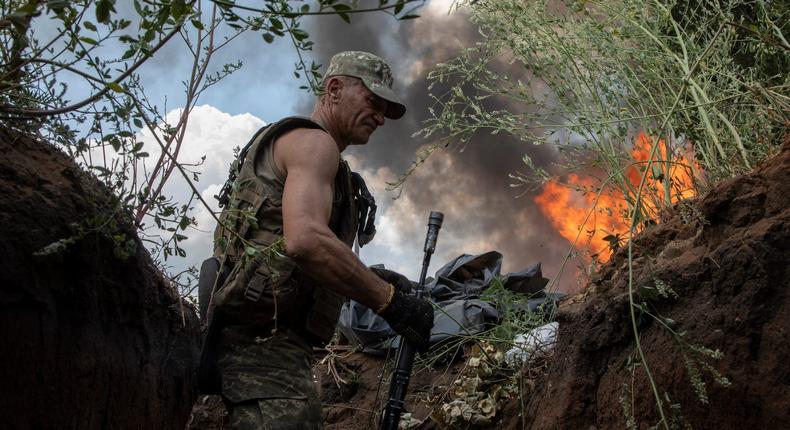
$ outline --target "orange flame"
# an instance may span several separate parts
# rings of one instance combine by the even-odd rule
[[[568,174],[565,183],[547,182],[541,194],[534,197],[535,202],[557,231],[578,248],[587,259],[594,257],[603,263],[609,259],[610,253],[605,251],[623,244],[627,237],[630,223],[629,218],[630,207],[620,187],[614,187],[612,183],[602,185],[601,181],[590,177],[583,178],[575,174]],[[658,210],[667,204],[666,193],[669,191],[671,203],[696,195],[693,176],[701,171],[688,147],[679,154],[667,157],[667,147],[662,139],[657,141],[659,147],[642,191],[642,207],[645,214],[655,221]],[[634,146],[630,153],[631,163],[624,172],[624,177],[633,190],[630,196],[635,196],[652,150],[652,138],[641,132],[635,139]]]

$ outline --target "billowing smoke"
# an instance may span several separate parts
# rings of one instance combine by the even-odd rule
[[[503,272],[515,271],[539,261],[543,263],[544,276],[552,278],[558,273],[569,246],[542,215],[532,200],[534,193],[523,188],[512,188],[508,174],[515,172],[529,173],[521,159],[527,153],[538,166],[549,166],[557,155],[551,147],[530,145],[501,135],[478,135],[462,150],[455,148],[437,152],[409,178],[399,199],[391,200],[399,193],[386,190],[386,182],[394,180],[410,166],[419,148],[431,142],[411,136],[427,117],[432,100],[428,94],[427,74],[435,64],[448,60],[463,46],[470,46],[480,35],[462,12],[448,14],[449,2],[432,2],[422,10],[422,18],[398,23],[383,15],[354,15],[351,26],[337,19],[321,18],[308,22],[308,29],[315,43],[314,58],[325,66],[334,53],[346,50],[372,51],[388,60],[395,76],[395,89],[405,98],[407,113],[403,119],[389,122],[375,133],[369,144],[361,148],[350,148],[344,155],[356,169],[361,172],[373,189],[379,205],[379,237],[362,250],[362,257],[368,264],[381,262],[416,278],[429,210],[440,210],[446,214],[433,267],[459,254],[499,250],[505,257]],[[567,267],[559,286],[564,291],[575,290],[575,267]],[[313,100],[306,97],[300,109],[303,114],[311,111]],[[520,73],[526,78],[526,71],[508,70],[502,66],[505,73]]]

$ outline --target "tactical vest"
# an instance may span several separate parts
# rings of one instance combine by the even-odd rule
[[[237,176],[232,183],[232,192],[214,235],[215,248],[214,253],[226,267],[232,268],[226,280],[213,294],[213,308],[225,324],[249,325],[272,330],[286,327],[303,335],[313,344],[324,344],[332,338],[343,300],[341,296],[321,285],[320,280],[311,279],[299,270],[292,259],[274,246],[283,236],[282,201],[285,178],[278,173],[274,163],[272,142],[286,131],[296,128],[324,129],[308,118],[289,117],[260,130],[239,157],[243,162],[240,168],[234,163]],[[371,226],[365,231],[358,229],[359,223],[365,221],[368,210],[360,211],[363,194],[370,197],[360,177],[351,171],[345,161],[341,160],[334,183],[334,196],[329,227],[343,243],[351,247],[358,232],[362,244],[370,240],[375,232]],[[240,238],[265,251],[257,253],[250,250]],[[371,211],[375,215],[375,203]]]

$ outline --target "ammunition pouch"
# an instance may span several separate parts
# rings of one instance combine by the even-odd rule
[[[277,329],[278,315],[288,315],[298,312],[299,304],[299,289],[293,275],[295,264],[292,259],[285,255],[275,252],[259,255],[251,259],[243,259],[235,265],[227,280],[212,296],[216,312],[222,315],[223,321],[229,324],[244,324],[256,327]]]

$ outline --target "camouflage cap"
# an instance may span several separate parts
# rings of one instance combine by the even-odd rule
[[[337,75],[349,76],[359,78],[370,91],[388,102],[388,106],[385,116],[394,119],[402,118],[406,109],[400,98],[392,90],[393,79],[390,68],[381,58],[371,53],[360,51],[344,51],[333,56],[331,60],[325,75],[326,78]]]

